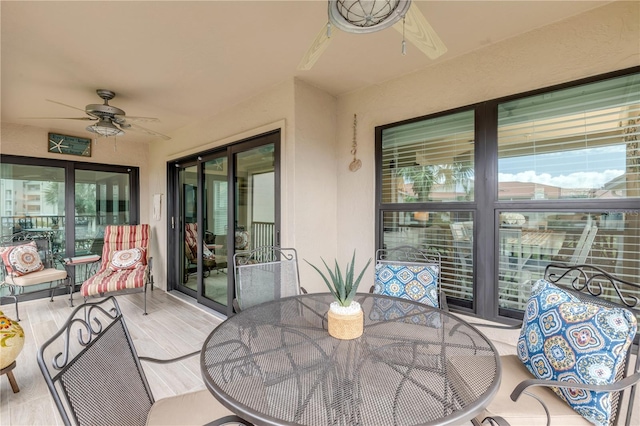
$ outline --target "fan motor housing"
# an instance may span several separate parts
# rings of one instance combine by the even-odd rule
[[[86,113],[99,117],[106,117],[104,116],[112,117],[116,115],[122,115],[122,116],[126,115],[124,110],[119,108],[108,105],[100,104],[90,104],[85,107]]]

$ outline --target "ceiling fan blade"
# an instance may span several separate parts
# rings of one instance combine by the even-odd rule
[[[435,59],[447,52],[447,48],[420,11],[416,3],[412,3],[408,11],[405,16],[404,24],[400,21],[392,26],[399,32],[404,34],[406,38],[428,57],[431,59]]]
[[[80,108],[69,105],[56,101],[48,99],[46,99],[46,101],[64,106],[70,108],[84,112],[85,112],[85,109]]]
[[[127,121],[146,122],[159,122],[161,121],[157,118],[149,117],[141,117],[133,116],[125,115],[127,116],[119,115],[115,115],[116,119],[123,122]]]
[[[335,36],[337,34],[332,34],[330,37],[327,33],[327,26],[326,24],[318,34],[298,65],[297,69],[303,71],[310,70],[321,55],[328,46],[330,42]]]
[[[171,138],[170,137],[165,135],[146,128],[139,125],[130,123],[125,123],[127,124],[121,127],[125,130],[130,130],[140,132],[159,137],[165,140],[170,140]]]
[[[56,120],[60,119],[61,120],[83,120],[83,121],[87,120],[92,121],[96,121],[97,119],[98,118],[86,117],[23,117],[23,119],[39,119]]]

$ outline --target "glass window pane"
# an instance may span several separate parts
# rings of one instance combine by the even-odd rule
[[[63,168],[1,163],[0,168],[1,177],[0,182],[0,231],[3,236],[8,236],[21,231],[51,233],[52,237],[51,246],[52,252],[56,255],[65,256],[65,222],[64,218],[65,210],[65,177]],[[29,291],[49,288],[49,283],[33,286]],[[8,288],[1,288],[0,296],[8,295]],[[56,268],[64,269],[59,263],[55,263]]]
[[[405,203],[435,201],[473,201],[474,167],[474,110],[442,116],[384,129],[382,133],[382,203]]]
[[[640,211],[602,211],[580,212],[548,212],[501,212],[500,217],[499,242],[499,303],[501,307],[519,310],[524,310],[530,293],[531,284],[544,276],[545,269],[550,263],[581,264],[591,264],[602,268],[611,273],[631,282],[640,282],[638,271],[640,255]]]
[[[236,154],[236,181],[235,250],[247,250],[263,246],[275,246],[275,148],[274,144],[268,144]]]
[[[1,231],[2,235],[9,235],[22,230],[39,231],[54,231],[53,252],[64,256],[65,252],[64,216],[65,212],[65,181],[64,168],[1,163],[0,167],[2,178],[0,179]]]
[[[228,187],[227,176],[228,170],[226,157],[220,157],[203,163],[205,209],[204,210],[204,222],[205,226],[204,239],[204,245],[214,256],[214,262],[205,263],[203,295],[207,298],[215,301],[225,306],[227,305],[227,296],[228,280],[227,273],[230,262],[229,258],[234,253],[229,248],[227,243],[228,213]]]
[[[503,200],[565,199],[583,198],[598,199],[622,199],[640,196],[640,154],[637,143],[640,133],[640,75],[636,74],[520,99],[500,104],[498,111],[498,199]]]
[[[104,231],[105,225],[116,224],[130,224],[130,198],[129,177],[127,173],[97,171],[87,170],[76,170],[75,175],[75,255],[102,254]]]
[[[381,247],[388,249],[406,245],[434,251],[440,253],[442,265],[441,280],[442,286],[447,296],[472,301],[473,297],[473,271],[474,267],[473,250],[473,215],[469,212],[431,212],[421,211],[393,212],[385,211],[383,215],[383,225],[384,229]]]

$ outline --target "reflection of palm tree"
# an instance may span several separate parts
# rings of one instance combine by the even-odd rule
[[[438,181],[439,177],[440,167],[435,165],[415,165],[413,166],[400,168],[399,173],[406,181],[412,183],[413,192],[417,195],[419,201],[428,201],[432,186]]]
[[[451,165],[452,171],[451,175],[454,186],[460,185],[463,189],[465,194],[465,200],[470,200],[471,189],[471,182],[474,176],[474,170],[472,166],[471,162],[456,162]]]
[[[469,199],[471,180],[474,175],[474,170],[470,162],[454,162],[453,164],[435,165],[417,165],[406,167],[398,168],[398,175],[402,176],[407,182],[412,183],[413,190],[417,195],[419,201],[429,201],[429,195],[434,184],[440,184],[455,191],[461,185],[465,193],[465,198]]]

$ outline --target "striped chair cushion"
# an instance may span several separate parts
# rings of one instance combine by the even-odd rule
[[[100,295],[111,292],[128,289],[143,288],[147,280],[150,232],[149,224],[129,225],[107,226],[105,232],[101,266],[97,273],[83,283],[80,292],[83,297]],[[134,269],[121,269],[115,270],[109,267],[112,263],[114,257],[118,251],[133,249],[134,248],[144,248],[146,257],[145,262],[137,264]]]
[[[115,270],[108,268],[102,270],[95,274],[82,284],[81,291],[81,295],[85,297],[105,294],[106,293],[128,289],[141,288],[145,285],[146,266],[139,263],[135,269],[125,269]]]

